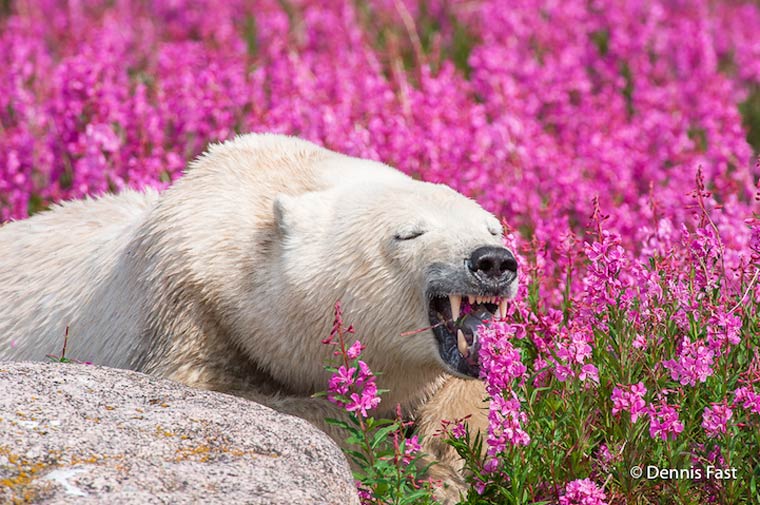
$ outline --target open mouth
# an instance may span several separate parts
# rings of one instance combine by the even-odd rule
[[[468,377],[478,378],[480,370],[478,358],[480,346],[477,330],[479,326],[484,325],[488,326],[492,320],[505,318],[507,310],[507,297],[472,295],[449,294],[447,295],[433,295],[430,300],[429,307],[429,316],[433,331],[438,341],[440,355],[453,372]]]

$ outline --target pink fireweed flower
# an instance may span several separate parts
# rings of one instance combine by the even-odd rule
[[[346,348],[345,337],[354,331],[352,326],[344,329],[343,324],[341,302],[337,301],[334,308],[335,317],[333,327],[328,338],[321,340],[324,345],[334,345],[338,348],[333,354],[341,356],[344,364],[339,366],[328,381],[327,396],[328,400],[349,412],[357,412],[363,417],[368,417],[368,411],[378,407],[380,399],[374,375],[365,361],[358,360],[364,347],[357,339],[350,347]],[[353,360],[353,366],[349,365],[348,360]]]
[[[588,334],[584,333],[579,333],[573,332],[571,335],[571,342],[567,345],[568,359],[578,363],[584,363],[587,359],[591,357],[592,349],[586,339]]]
[[[703,414],[703,420],[701,425],[705,430],[708,437],[715,437],[726,433],[727,425],[728,420],[732,417],[733,411],[725,404],[718,404],[714,403],[709,407],[705,407]]]
[[[544,387],[548,385],[550,379],[551,373],[551,365],[539,356],[535,358],[533,365],[534,374],[533,387]]]
[[[460,439],[466,436],[466,430],[464,424],[464,423],[459,422],[461,423],[457,423],[451,431],[451,435],[456,439]]]
[[[582,366],[578,377],[581,381],[585,382],[587,380],[595,384],[599,384],[598,370],[596,366],[589,363]]]
[[[559,505],[607,505],[605,492],[589,479],[578,479],[567,483],[563,494],[559,500]]]
[[[480,375],[485,382],[487,392],[493,396],[505,389],[510,389],[514,380],[522,379],[527,370],[521,359],[520,351],[515,349],[510,340],[514,335],[514,326],[504,322],[494,322],[488,327],[484,326],[478,327],[478,334],[481,344],[481,348],[479,356],[481,370]]]
[[[571,368],[567,366],[563,365],[556,365],[553,370],[554,376],[561,382],[565,382],[569,378],[573,376],[573,372]]]
[[[753,252],[753,259],[756,261],[760,260],[760,220],[752,220],[753,226],[751,226],[751,233],[749,243],[749,247]],[[760,191],[758,191],[758,198],[760,201]]]
[[[493,396],[490,403],[488,416],[489,422],[488,435],[486,441],[489,447],[487,453],[492,456],[496,456],[505,450],[508,444],[515,445],[528,445],[531,437],[521,428],[527,421],[527,414],[522,411],[519,399],[512,392],[512,398],[506,399],[500,394]]]
[[[594,341],[593,330],[589,324],[577,323],[569,327],[559,329],[558,333],[551,343],[552,347],[552,356],[548,357],[548,361],[552,364],[552,373],[558,381],[563,382],[575,378],[587,383],[586,388],[598,383],[598,370],[594,364],[585,362],[591,358],[593,349],[590,343]],[[541,364],[546,363],[541,359]]]
[[[377,407],[381,401],[374,376],[369,367],[363,360],[354,361],[357,366],[348,367],[343,364],[335,371],[328,381],[327,396],[328,400],[350,412],[357,412],[363,417],[368,417],[368,411]],[[349,349],[361,349],[361,344],[357,340]],[[360,351],[354,355],[359,356]]]
[[[646,350],[647,344],[647,340],[645,336],[640,334],[637,334],[632,343],[632,346],[637,349]]]
[[[328,383],[328,399],[332,402],[342,406],[342,403],[336,399],[336,395],[346,395],[354,381],[354,377],[357,370],[355,367],[347,368],[344,366],[340,366],[337,371],[333,374]]]
[[[361,345],[360,340],[356,340],[346,351],[346,355],[348,359],[354,359],[358,358],[361,353],[365,348],[365,346]]]
[[[694,234],[690,234],[691,240],[689,246],[694,257],[704,261],[707,260],[717,261],[719,259],[721,246],[719,237],[717,237],[713,228],[709,226],[697,228]]]
[[[597,306],[612,305],[616,303],[613,293],[622,292],[623,283],[620,279],[621,270],[627,266],[628,259],[622,246],[620,237],[616,234],[603,230],[600,242],[585,243],[584,248],[586,256],[590,261],[587,273],[583,280],[583,284],[592,304]]]
[[[710,318],[708,322],[707,331],[708,336],[707,341],[710,348],[718,354],[730,345],[737,345],[740,341],[740,334],[742,323],[741,318],[735,314],[728,313],[722,310],[716,310]]]
[[[367,411],[374,409],[379,405],[380,399],[376,385],[374,382],[374,377],[369,380],[361,387],[359,392],[351,393],[350,397],[350,401],[346,403],[345,408],[348,412],[358,411],[364,418],[368,417]]]
[[[520,401],[512,390],[512,385],[514,381],[523,379],[527,369],[522,363],[519,351],[513,347],[510,339],[514,334],[514,329],[511,325],[501,322],[494,322],[488,327],[482,326],[477,329],[481,344],[480,356],[481,376],[485,382],[486,390],[491,397],[488,416],[489,422],[487,439],[488,455],[495,457],[505,449],[508,443],[514,445],[527,445],[531,439],[522,427],[527,421],[527,415],[521,411]]]
[[[361,505],[373,505],[377,503],[377,502],[372,491],[364,487],[361,481],[356,480],[355,483],[360,501]]]
[[[611,397],[613,403],[612,414],[615,415],[623,411],[628,411],[631,415],[631,422],[635,423],[639,417],[647,413],[646,401],[644,399],[647,390],[642,381],[640,383],[627,386],[619,385],[613,389]]]
[[[688,337],[684,337],[681,348],[676,359],[667,360],[662,363],[665,368],[669,370],[672,380],[676,381],[683,385],[687,385],[694,386],[698,382],[704,383],[708,377],[713,374],[712,366],[715,352],[699,341],[692,343]]]
[[[673,407],[666,404],[663,404],[657,407],[652,406],[649,410],[650,431],[650,437],[665,440],[669,438],[675,439],[679,433],[683,432],[684,426],[680,421],[677,410]]]
[[[450,436],[456,439],[464,438],[467,432],[466,425],[467,420],[471,417],[471,414],[462,418],[453,420],[441,420],[441,428],[435,432],[434,436],[439,437],[443,437]]]
[[[739,405],[744,409],[757,414],[760,414],[760,394],[758,394],[748,387],[744,386],[736,389],[734,392],[734,400],[733,402],[734,406]]]
[[[716,444],[707,454],[707,460],[711,463],[717,466],[725,466],[725,459],[723,456],[720,446]]]
[[[478,478],[475,478],[473,482],[473,486],[476,491],[478,495],[482,495],[484,493],[487,483]]]
[[[404,450],[403,463],[407,465],[411,463],[417,453],[421,450],[421,446],[417,435],[415,435],[405,440],[404,446]]]
[[[486,459],[486,460],[483,464],[483,471],[486,473],[492,473],[496,471],[499,467],[500,463],[499,459],[495,457],[491,457]]]
[[[586,243],[584,248],[588,258],[596,267],[595,271],[606,278],[610,279],[616,276],[624,265],[625,255],[625,251],[620,245],[620,237],[605,230],[602,233],[602,239],[600,242]]]
[[[606,444],[601,444],[597,451],[597,457],[605,464],[609,464],[614,459]]]

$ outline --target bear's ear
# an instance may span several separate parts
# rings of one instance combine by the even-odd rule
[[[273,212],[275,225],[282,236],[290,236],[300,231],[312,230],[319,227],[326,208],[325,197],[324,193],[318,192],[309,192],[297,195],[277,194],[273,202]]]
[[[297,207],[296,198],[285,194],[278,194],[275,198],[273,204],[274,221],[279,232],[283,235],[287,235],[289,230],[293,230],[295,224],[294,221],[294,215]]]

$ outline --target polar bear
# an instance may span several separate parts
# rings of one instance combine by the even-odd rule
[[[330,333],[334,303],[341,300],[345,320],[355,326],[356,336],[366,347],[363,356],[373,370],[382,372],[377,386],[389,390],[375,415],[392,417],[397,403],[428,435],[438,428],[440,419],[459,417],[482,412],[483,389],[478,378],[476,325],[489,318],[504,316],[507,300],[516,294],[518,263],[503,243],[500,222],[474,202],[446,186],[417,181],[382,163],[349,157],[296,138],[269,134],[248,134],[212,147],[166,192],[128,190],[116,195],[69,202],[25,220],[0,226],[0,360],[34,360],[59,351],[68,327],[68,357],[112,367],[132,369],[173,379],[188,385],[240,395],[311,421],[341,441],[322,421],[335,415],[332,404],[310,395],[326,388],[328,375],[323,367],[333,351],[320,342]],[[443,462],[435,472],[458,487],[453,455],[430,438],[426,450]]]

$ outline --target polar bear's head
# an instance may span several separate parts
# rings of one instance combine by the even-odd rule
[[[416,181],[384,166],[378,176],[363,174],[329,186],[325,189],[293,196],[278,195],[274,202],[274,212],[281,248],[284,281],[297,296],[293,310],[308,311],[314,307],[330,307],[338,298],[342,301],[347,320],[353,323],[375,366],[382,371],[394,363],[423,367],[432,365],[461,377],[477,377],[479,373],[477,328],[483,321],[504,317],[507,300],[513,297],[517,288],[517,263],[512,253],[503,246],[502,227],[497,219],[474,202],[446,186]]]

